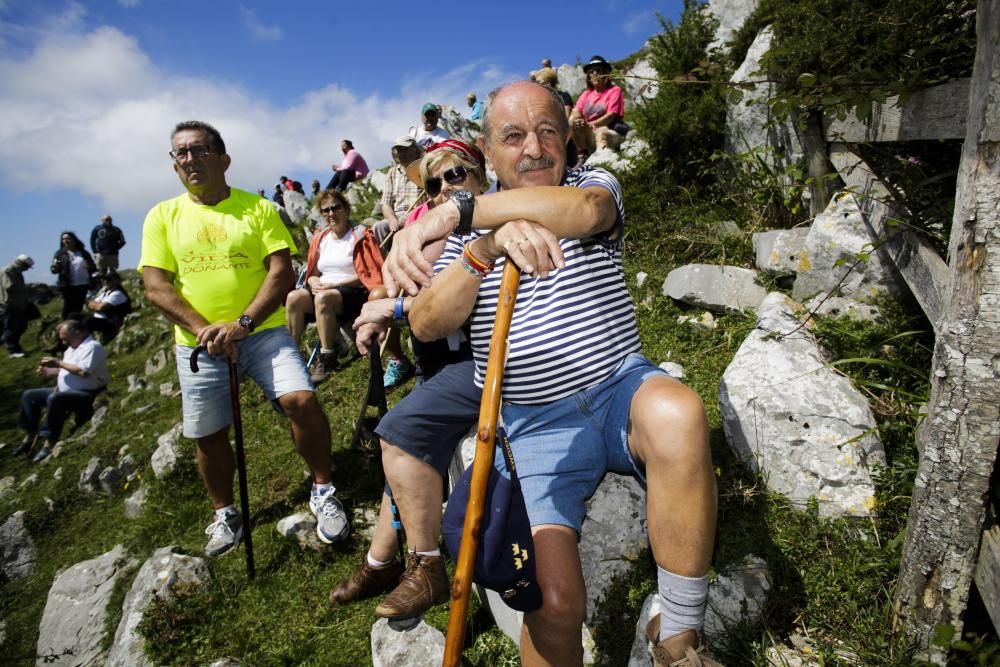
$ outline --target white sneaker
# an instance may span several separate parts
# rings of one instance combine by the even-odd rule
[[[224,518],[218,518],[205,529],[205,534],[211,536],[205,548],[205,554],[210,557],[219,556],[229,551],[241,541],[243,530],[243,521],[239,512],[234,511],[225,513]]]
[[[344,539],[350,533],[350,523],[341,504],[334,494],[334,487],[330,486],[326,491],[321,492],[313,491],[310,498],[310,509],[317,519],[317,535],[322,542],[330,544]]]

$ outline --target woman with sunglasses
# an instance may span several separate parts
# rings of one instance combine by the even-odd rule
[[[286,313],[291,334],[298,344],[304,331],[307,315],[315,315],[320,342],[320,351],[317,365],[311,376],[313,383],[319,384],[338,368],[338,354],[336,346],[339,325],[338,318],[351,318],[357,315],[368,297],[368,292],[358,277],[354,265],[354,246],[361,238],[361,233],[350,220],[350,205],[343,194],[335,190],[326,190],[317,194],[315,207],[326,222],[326,226],[315,234],[309,246],[304,286],[287,294]]]
[[[50,269],[52,273],[58,275],[57,284],[62,294],[64,302],[60,320],[68,320],[74,315],[79,317],[82,312],[91,281],[91,277],[96,271],[96,264],[81,240],[71,231],[64,231],[60,238],[60,247],[54,254]]]

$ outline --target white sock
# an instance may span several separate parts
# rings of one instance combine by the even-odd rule
[[[380,568],[385,566],[391,563],[393,561],[380,561],[374,558],[369,550],[366,555],[366,559],[367,563],[373,567]]]
[[[311,491],[312,495],[317,495],[325,493],[328,489],[332,489],[332,492],[335,492],[335,488],[332,487],[332,483],[328,483],[322,484],[313,483]]]
[[[708,590],[708,576],[690,578],[675,574],[658,567],[658,583],[660,607],[660,628],[659,637],[660,641],[691,629],[700,631],[704,623],[705,612]]]
[[[231,504],[221,508],[215,510],[215,515],[217,519],[224,519],[228,514],[232,514],[236,513],[235,505]]]
[[[411,552],[423,556],[427,556],[432,557],[441,555],[440,548],[435,548],[434,550],[428,551],[417,551]]]
[[[320,350],[320,354],[331,354],[335,353],[335,349],[321,348]]]

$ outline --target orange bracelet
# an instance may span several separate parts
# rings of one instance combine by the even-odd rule
[[[495,266],[495,261],[487,264],[474,255],[471,250],[471,245],[472,241],[465,243],[463,255],[470,265],[481,275],[485,277]]]

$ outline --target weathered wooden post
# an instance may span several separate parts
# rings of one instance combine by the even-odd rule
[[[929,413],[918,435],[920,462],[914,487],[896,597],[897,623],[917,643],[923,656],[943,665],[947,651],[932,645],[937,625],[951,625],[960,633],[982,530],[989,482],[1000,444],[1000,47],[1000,0],[979,0],[977,11],[977,51],[970,89],[968,121],[957,185],[956,201],[948,254],[950,277],[937,332]]]

